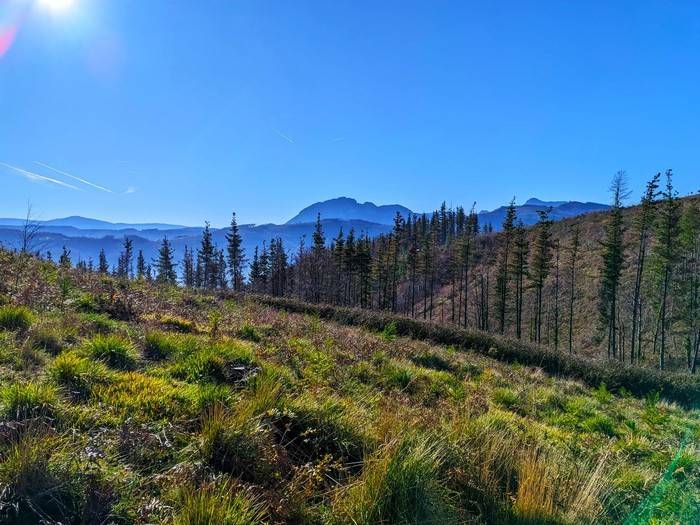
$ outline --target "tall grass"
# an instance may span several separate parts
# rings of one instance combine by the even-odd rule
[[[21,306],[5,305],[7,306],[0,306],[0,330],[19,331],[28,329],[34,321],[34,317],[30,310]]]
[[[188,487],[180,490],[179,497],[179,511],[173,521],[173,525],[257,525],[263,523],[264,512],[259,504],[241,492],[235,490],[230,482],[217,484],[208,484],[198,488]]]
[[[97,335],[85,343],[85,352],[92,358],[103,362],[110,367],[125,370],[131,370],[135,368],[137,361],[138,354],[133,344],[122,337],[114,335]]]
[[[36,381],[29,381],[25,383],[16,382],[0,386],[0,419],[13,420],[22,420],[39,417],[51,417],[56,416],[57,398],[55,389],[50,385],[43,384]]]
[[[445,453],[441,445],[431,436],[410,436],[388,442],[373,456],[366,458],[362,472],[355,482],[337,492],[334,504],[334,512],[337,517],[337,523],[352,523],[358,525],[374,525],[380,523],[405,524],[434,523],[461,523],[460,516],[452,502],[452,495],[446,486],[444,479],[443,464]]]

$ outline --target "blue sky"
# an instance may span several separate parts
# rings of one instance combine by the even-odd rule
[[[243,222],[281,222],[314,201],[345,195],[378,203],[401,203],[417,211],[438,207],[441,201],[493,209],[515,195],[520,202],[532,196],[554,200],[607,200],[607,185],[614,171],[627,169],[635,199],[648,176],[672,166],[680,193],[700,190],[700,2],[625,2],[311,1],[74,0],[69,9],[50,9],[51,0],[0,0],[0,163],[0,216],[22,216],[29,199],[43,219],[76,214],[111,220],[225,225],[233,209]],[[58,180],[77,189],[34,178],[7,165]],[[5,37],[10,29],[18,29],[11,43]],[[112,191],[89,186],[66,173]]]

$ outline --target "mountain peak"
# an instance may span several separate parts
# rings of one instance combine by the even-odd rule
[[[297,224],[314,222],[319,214],[324,219],[361,220],[378,224],[391,225],[397,212],[406,217],[412,214],[411,210],[398,204],[378,205],[368,201],[360,204],[355,198],[339,197],[315,203],[305,208],[294,217],[287,222],[287,224]]]
[[[523,204],[526,206],[547,206],[556,207],[567,203],[569,201],[544,201],[537,198],[530,198]]]

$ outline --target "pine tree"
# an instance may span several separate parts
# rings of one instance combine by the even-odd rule
[[[255,246],[253,258],[250,264],[250,274],[249,272],[251,286],[254,292],[260,292],[259,288],[261,280],[261,274],[262,274],[260,266],[258,246]]]
[[[322,226],[320,213],[319,212],[312,237],[312,253],[313,263],[312,278],[313,298],[314,302],[320,302],[322,298],[322,294],[324,282],[325,237]]]
[[[667,336],[669,321],[669,295],[672,282],[673,270],[678,254],[677,242],[679,231],[679,204],[672,183],[672,170],[667,170],[666,175],[666,186],[662,194],[662,201],[659,207],[657,218],[656,231],[657,242],[655,248],[656,270],[655,274],[658,288],[660,342],[659,353],[659,366],[661,370],[665,369],[665,362],[667,342]]]
[[[568,252],[568,278],[569,282],[568,313],[568,347],[569,353],[573,353],[573,336],[574,314],[574,308],[576,297],[577,260],[580,244],[580,229],[577,223],[572,227],[571,242]]]
[[[98,272],[101,274],[105,274],[109,273],[109,267],[108,263],[104,249],[101,249],[99,253],[98,262]]]
[[[537,344],[541,344],[541,334],[543,303],[543,291],[545,282],[550,272],[551,262],[551,221],[549,218],[549,210],[538,210],[539,219],[536,228],[535,242],[533,249],[533,255],[530,267],[530,279],[536,292],[535,305],[534,334],[534,339]]]
[[[182,278],[184,286],[189,287],[194,287],[196,279],[195,276],[195,270],[194,255],[192,250],[185,246],[183,259],[182,263],[183,269],[183,274]]]
[[[237,224],[235,211],[232,215],[230,230],[226,235],[227,245],[228,266],[231,282],[231,286],[234,291],[238,291],[242,290],[243,284],[243,267],[245,263],[245,254],[242,245],[242,238],[239,232],[239,228]]]
[[[496,280],[496,290],[497,310],[499,322],[499,332],[503,335],[505,328],[508,293],[508,284],[510,272],[510,264],[509,259],[511,250],[516,217],[515,201],[514,197],[510,202],[506,210],[506,214],[502,226],[502,232],[500,236],[500,249],[498,257],[498,262]]]
[[[146,276],[146,264],[144,256],[142,250],[139,250],[137,257],[136,274],[137,279],[144,279]]]
[[[224,250],[219,250],[218,255],[216,266],[216,286],[221,289],[226,289],[228,286],[227,275],[226,258],[224,254]]]
[[[604,238],[602,242],[602,273],[599,291],[599,317],[602,330],[607,333],[607,357],[617,357],[617,336],[618,300],[620,280],[624,261],[623,233],[624,234],[622,211],[623,201],[627,195],[625,172],[618,172],[613,179],[610,190],[612,194],[612,206],[605,227]]]
[[[515,311],[516,336],[519,340],[522,336],[523,298],[524,300],[524,280],[528,270],[528,260],[529,244],[527,235],[527,231],[522,221],[518,221],[513,234],[513,249],[514,247],[511,269],[515,282],[516,289],[515,300]]]
[[[682,253],[680,271],[678,278],[680,295],[681,317],[686,334],[684,343],[688,362],[688,368],[691,373],[696,373],[698,357],[700,350],[700,208],[696,201],[690,201],[686,205],[680,220],[680,244]]]
[[[636,216],[634,225],[637,241],[636,270],[632,309],[632,322],[630,362],[641,359],[642,352],[641,329],[641,305],[642,283],[648,244],[654,217],[654,202],[658,193],[659,182],[661,174],[657,173],[647,184],[645,193],[642,198],[639,211]]]
[[[177,280],[177,276],[174,268],[173,255],[173,250],[167,237],[164,237],[160,246],[158,259],[155,263],[156,273],[156,281],[163,284],[176,284]]]
[[[116,274],[119,278],[128,279],[133,275],[133,269],[132,265],[133,257],[133,240],[125,236],[123,244],[123,250],[119,256]]]
[[[217,256],[213,240],[209,222],[205,222],[205,227],[202,233],[201,245],[197,255],[198,281],[198,286],[208,289],[215,289],[217,275],[216,268]]]

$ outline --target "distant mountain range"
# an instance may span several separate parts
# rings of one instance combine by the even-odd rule
[[[40,232],[35,241],[35,250],[50,251],[56,258],[64,246],[70,250],[74,261],[92,259],[96,262],[100,249],[104,249],[110,263],[115,265],[125,236],[133,240],[135,251],[142,250],[147,260],[155,259],[161,239],[166,235],[172,242],[176,257],[181,259],[185,246],[195,247],[199,244],[202,228],[158,223],[115,223],[77,216],[63,218],[37,222],[41,225]],[[359,234],[367,233],[371,238],[390,231],[397,211],[405,218],[415,212],[399,204],[378,206],[370,202],[358,203],[355,199],[341,197],[310,205],[284,224],[240,225],[244,250],[251,257],[255,247],[273,238],[280,237],[289,251],[296,251],[303,237],[309,245],[317,215],[321,214],[323,228],[328,242],[342,229],[346,233],[353,228]],[[606,205],[596,203],[568,202],[560,201],[548,202],[533,198],[516,207],[518,218],[528,225],[535,223],[538,219],[537,210],[551,208],[550,216],[555,220],[608,209]],[[19,245],[24,219],[0,219],[0,244],[11,248]],[[482,226],[490,223],[497,232],[505,216],[506,205],[495,210],[478,212],[479,222]],[[211,230],[215,241],[221,248],[225,246],[226,228],[216,229]]]
[[[316,203],[305,208],[285,224],[295,224],[315,222],[319,213],[322,218],[331,218],[347,220],[362,220],[379,224],[392,225],[397,212],[405,218],[414,212],[405,207],[397,204],[378,206],[371,202],[359,203],[354,199],[346,197],[340,197],[333,199]]]

